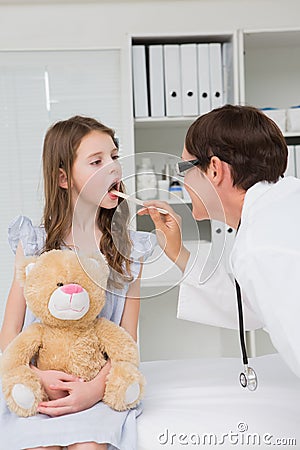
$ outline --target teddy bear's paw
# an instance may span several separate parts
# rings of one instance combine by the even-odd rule
[[[134,403],[139,399],[140,393],[140,386],[138,382],[131,384],[127,389],[125,395],[125,402],[128,406]]]
[[[27,410],[31,409],[34,404],[35,400],[34,394],[33,393],[31,389],[22,384],[15,384],[12,390],[12,395],[13,399],[18,406],[23,409]]]

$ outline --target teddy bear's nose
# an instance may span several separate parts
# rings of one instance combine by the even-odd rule
[[[80,285],[76,284],[71,283],[73,284],[68,284],[63,286],[60,288],[64,293],[68,294],[72,294],[79,293],[83,292],[83,289]]]

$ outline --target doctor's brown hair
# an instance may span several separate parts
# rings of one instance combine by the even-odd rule
[[[249,106],[240,106],[226,105],[201,116],[195,120],[189,128],[185,140],[186,150],[200,161],[199,167],[205,172],[210,164],[210,157],[213,155],[230,164],[233,185],[246,190],[259,181],[276,182],[284,173],[286,169],[288,152],[285,140],[278,126],[262,112],[256,108]]]
[[[77,154],[77,150],[83,138],[93,131],[97,131],[108,134],[118,149],[118,142],[112,129],[92,118],[81,116],[75,116],[65,120],[57,122],[49,128],[44,139],[43,154],[43,170],[45,203],[44,207],[43,222],[46,234],[46,241],[43,251],[48,251],[54,249],[60,249],[64,244],[64,238],[71,231],[73,214],[71,198],[71,180],[72,170]],[[128,232],[129,210],[126,202],[119,200],[120,207],[116,213],[116,208],[110,209],[99,208],[97,220],[102,236],[100,242],[100,250],[104,254],[111,269],[115,269],[111,273],[110,281],[117,287],[121,287],[123,281],[131,281],[130,258],[132,243]],[[65,172],[69,188],[65,189],[59,186],[59,175],[61,168]],[[112,220],[116,231],[112,235]],[[125,191],[122,182],[119,191]]]

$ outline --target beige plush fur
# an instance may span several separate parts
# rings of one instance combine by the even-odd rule
[[[104,318],[97,318],[105,303],[105,289],[108,276],[108,269],[105,261],[100,258],[79,258],[74,252],[67,250],[53,250],[36,257],[26,258],[23,265],[17,271],[20,282],[24,285],[24,293],[28,307],[41,321],[30,326],[15,338],[3,354],[1,364],[2,385],[5,398],[10,409],[20,416],[26,417],[35,414],[40,401],[48,398],[37,376],[29,367],[30,361],[35,360],[37,367],[43,370],[58,370],[78,376],[88,381],[95,377],[106,362],[106,357],[110,358],[112,365],[107,381],[103,401],[113,408],[120,411],[134,407],[140,401],[144,386],[144,378],[138,370],[138,350],[135,342],[129,334],[122,328]],[[58,318],[52,315],[49,309],[51,295],[62,286],[71,285],[79,285],[88,293],[89,307],[83,317],[70,320]],[[24,406],[16,397],[14,385],[24,385],[34,396],[33,404]],[[139,395],[130,403],[126,403],[126,391],[134,385],[138,387]],[[31,268],[30,272],[26,275],[26,268]]]

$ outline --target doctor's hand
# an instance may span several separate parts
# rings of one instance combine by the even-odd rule
[[[111,367],[110,359],[95,378],[88,382],[83,381],[67,382],[60,381],[54,385],[49,386],[51,389],[58,392],[65,393],[64,397],[54,400],[41,402],[38,407],[38,412],[54,417],[72,413],[82,411],[91,407],[103,399],[105,388],[106,379]]]
[[[184,246],[182,242],[181,221],[181,217],[172,209],[168,203],[154,200],[145,202],[144,203],[145,208],[137,212],[140,215],[149,215],[154,223],[156,230],[156,234],[158,243],[168,257],[184,272],[190,253]],[[156,209],[157,207],[162,208],[168,211],[168,214],[162,214]]]

